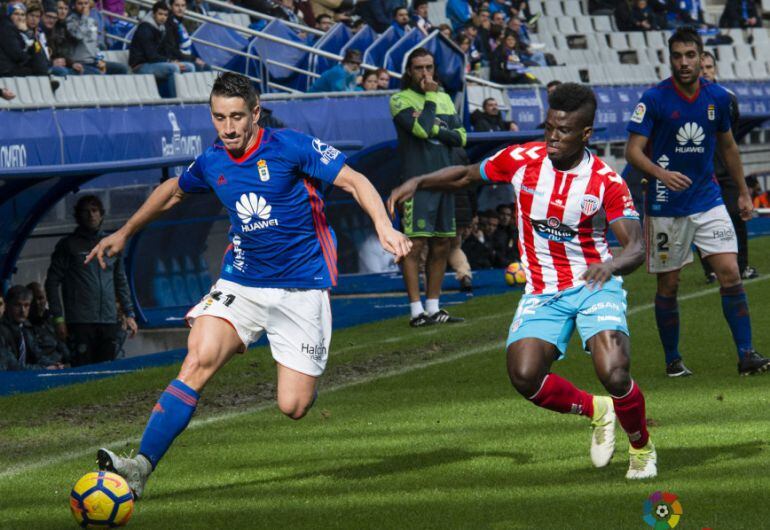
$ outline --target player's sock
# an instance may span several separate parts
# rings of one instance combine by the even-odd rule
[[[418,301],[410,303],[410,306],[411,318],[414,318],[424,313],[426,311],[423,307],[422,302],[418,300]]]
[[[630,390],[622,397],[611,396],[613,401],[615,413],[620,424],[628,435],[631,446],[638,449],[644,447],[647,443],[649,436],[646,424],[645,403],[644,396],[635,381],[632,381]]]
[[[665,352],[666,364],[669,364],[681,358],[678,348],[679,338],[679,314],[677,297],[667,297],[657,294],[655,298],[655,314],[659,335]]]
[[[538,406],[561,413],[568,413],[579,414],[591,418],[593,415],[593,395],[576,387],[569,381],[555,374],[551,373],[546,375],[539,390],[532,396],[527,398]]]
[[[732,333],[734,341],[737,347],[739,359],[740,360],[743,353],[753,351],[751,323],[747,298],[743,285],[741,284],[729,287],[724,287],[720,289],[723,312]]]
[[[428,315],[433,315],[439,311],[439,299],[426,299],[425,309]]]
[[[179,380],[173,380],[161,395],[153,410],[143,435],[140,446],[139,453],[147,458],[151,463],[154,469],[159,461],[171,445],[176,437],[185,429],[196,409],[199,396],[197,392]]]

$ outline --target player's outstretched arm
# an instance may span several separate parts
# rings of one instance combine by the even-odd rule
[[[648,176],[659,179],[667,187],[673,191],[681,191],[689,187],[692,182],[687,176],[679,172],[666,170],[654,163],[645,155],[644,150],[648,141],[648,137],[638,134],[630,133],[626,148],[625,155],[627,161]]]
[[[184,192],[178,187],[178,178],[170,178],[157,187],[137,211],[122,227],[112,234],[102,239],[91,251],[85,259],[86,264],[96,257],[102,269],[106,268],[104,256],[111,257],[122,251],[126,243],[131,236],[162,214],[180,202],[184,196]]]
[[[345,164],[335,179],[334,184],[351,194],[357,202],[372,219],[380,242],[385,250],[394,255],[396,263],[408,255],[411,249],[412,243],[405,235],[394,229],[384,207],[382,200],[375,188],[365,176],[346,165]]]
[[[746,184],[742,163],[741,162],[739,149],[736,143],[731,130],[724,132],[717,132],[717,146],[724,162],[725,167],[736,184],[739,192],[738,199],[738,206],[740,215],[743,220],[748,220],[752,217],[753,205],[750,193]]]
[[[622,246],[623,250],[619,255],[615,255],[612,260],[602,263],[592,264],[583,275],[583,279],[592,287],[600,288],[612,275],[627,275],[634,271],[644,262],[645,254],[641,225],[638,219],[626,218],[621,218],[611,223],[610,228]]]
[[[426,189],[452,191],[461,189],[475,182],[481,181],[480,164],[465,166],[450,166],[428,174],[414,177],[403,183],[392,191],[387,201],[388,211],[392,217],[395,213],[396,207],[413,197],[418,189]]]

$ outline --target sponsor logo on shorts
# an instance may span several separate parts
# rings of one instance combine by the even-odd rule
[[[733,228],[727,228],[725,229],[713,230],[713,239],[723,241],[731,241],[735,238],[735,234]]]
[[[635,123],[642,123],[646,113],[646,105],[640,101],[636,107],[633,114],[629,120]]]
[[[514,333],[520,328],[522,321],[521,319],[518,319],[514,320],[510,328],[510,333]]]
[[[307,355],[312,359],[316,361],[322,361],[326,356],[327,350],[324,344],[314,345],[302,343],[301,348],[301,352]]]
[[[597,317],[597,321],[600,322],[608,321],[620,323],[622,321],[620,317],[608,315],[601,315]]]
[[[548,240],[558,242],[564,242],[569,241],[575,238],[578,233],[567,225],[563,225],[559,219],[555,217],[551,217],[546,220],[531,220],[534,230],[542,237]]]
[[[621,308],[620,304],[613,302],[598,302],[582,312],[585,314],[591,314],[595,313],[600,310],[612,310],[616,312],[620,312]]]

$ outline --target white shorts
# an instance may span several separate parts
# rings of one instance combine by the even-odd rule
[[[332,332],[332,318],[328,289],[291,289],[246,287],[230,281],[220,279],[202,300],[188,312],[186,319],[191,327],[196,317],[207,315],[218,317],[230,323],[246,347],[256,341],[266,332],[275,361],[296,371],[315,377],[322,375],[326,365]]]
[[[646,216],[645,221],[648,273],[660,273],[678,270],[693,261],[692,247],[693,243],[700,251],[703,257],[723,253],[737,253],[737,239],[731,219],[724,205],[719,205],[707,211],[680,217],[662,217]]]

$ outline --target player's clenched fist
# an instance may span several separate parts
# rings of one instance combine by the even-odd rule
[[[385,250],[394,255],[395,262],[398,263],[403,258],[407,256],[411,250],[412,244],[411,240],[402,233],[396,230],[390,226],[386,226],[381,229],[378,229],[378,236],[381,244]]]

